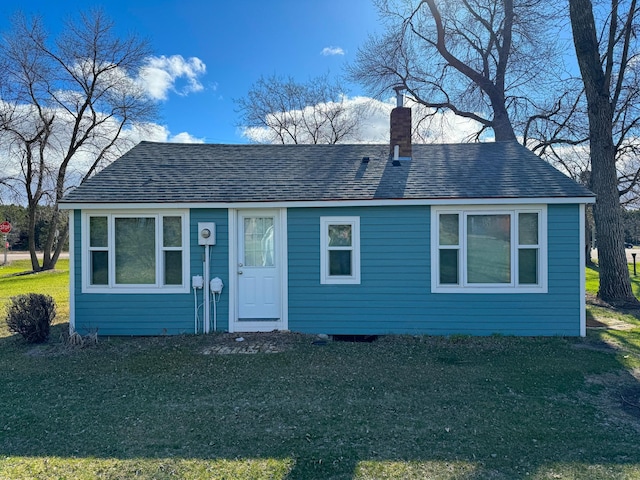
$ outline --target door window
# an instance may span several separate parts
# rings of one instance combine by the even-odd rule
[[[244,217],[244,259],[243,264],[248,267],[273,267],[275,264],[275,248],[274,221],[274,217]]]

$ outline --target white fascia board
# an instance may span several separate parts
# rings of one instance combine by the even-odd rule
[[[69,295],[70,302],[69,311],[69,335],[72,335],[75,331],[76,317],[75,313],[76,309],[75,302],[76,298],[75,291],[75,270],[76,266],[75,259],[75,212],[70,210],[68,221],[69,229],[68,233],[69,237]]]
[[[230,333],[236,332],[236,324],[238,320],[238,273],[237,275],[238,244],[237,210],[230,208],[228,212],[228,264],[229,268],[228,275],[229,282],[228,295],[228,329]]]
[[[71,203],[61,204],[60,208],[64,210],[78,209],[87,210],[125,210],[130,209],[134,210],[159,209],[215,208],[224,209],[234,208],[238,209],[289,208],[352,207],[412,205],[426,206],[453,205],[514,205],[537,204],[588,204],[595,203],[595,197],[533,197],[531,198],[462,198],[440,199],[395,199],[373,200],[350,200],[258,202],[209,202],[175,203]]]
[[[169,209],[174,210],[178,209],[183,210],[188,210],[189,208],[193,208],[193,204],[187,203],[175,203],[161,202],[155,203],[151,202],[131,203],[99,203],[94,202],[90,203],[67,203],[59,205],[60,210],[73,210],[77,209],[84,210],[158,210],[165,210]],[[209,209],[211,204],[206,204]]]
[[[580,205],[579,224],[579,263],[580,279],[579,290],[580,312],[579,319],[580,317],[580,324],[579,335],[582,337],[586,337],[586,267],[585,269],[586,260],[585,215],[585,209],[584,205]]]

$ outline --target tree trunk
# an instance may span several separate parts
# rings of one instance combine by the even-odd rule
[[[510,119],[504,103],[500,105],[491,104],[493,105],[494,116],[492,122],[492,127],[494,131],[495,141],[516,141],[517,139]]]
[[[592,242],[594,230],[593,219],[593,211],[591,206],[587,205],[585,209],[585,233],[584,231],[585,238],[585,267],[593,267],[594,265],[591,254],[594,246]]]
[[[50,228],[45,248],[43,261],[42,270],[50,270],[55,268],[68,234],[69,228],[68,223],[63,222],[64,225],[61,232],[58,230],[60,225],[60,211],[56,209],[55,214],[55,228],[53,228],[54,223],[52,220],[51,224],[52,228]],[[59,233],[56,235],[56,230]]]
[[[59,211],[56,206],[52,212],[49,221],[49,227],[47,237],[43,249],[43,257],[42,270],[49,270],[55,268],[56,261],[53,261],[52,254],[54,247],[54,243],[59,222]]]
[[[624,236],[621,216],[615,160],[615,146],[613,142],[613,109],[605,75],[602,68],[591,0],[569,0],[570,13],[575,49],[586,94],[589,120],[591,175],[591,186],[596,196],[596,203],[594,208],[600,275],[600,287],[598,295],[601,299],[613,304],[639,304],[632,291],[624,246]]]
[[[37,213],[36,206],[31,204],[28,207],[28,244],[32,269],[35,272],[40,271],[41,269],[37,256],[36,250],[35,237],[36,213]]]
[[[68,236],[69,230],[69,225],[67,221],[63,230],[58,237],[58,240],[52,257],[51,264],[51,269],[55,268],[63,247]]]
[[[604,132],[592,132],[591,147],[591,160],[593,172],[592,187],[598,198],[594,207],[594,217],[596,226],[600,277],[600,288],[598,294],[600,298],[612,304],[629,303],[637,302],[632,292],[624,244],[624,235],[617,186],[617,179],[615,167],[615,154],[613,144],[607,145]],[[599,112],[593,112],[593,117],[598,116]],[[592,116],[591,107],[589,116]]]

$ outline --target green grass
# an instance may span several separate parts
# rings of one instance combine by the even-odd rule
[[[599,286],[599,279],[598,266],[597,265],[586,268],[586,291],[596,296]],[[640,265],[637,265],[636,272],[637,270],[637,275],[633,276],[633,264],[628,264],[632,288],[635,296],[640,298]]]
[[[85,348],[66,347],[55,334],[47,345],[32,346],[5,332],[0,334],[0,479],[51,478],[110,479],[236,478],[257,479],[526,479],[625,479],[640,478],[640,410],[620,402],[640,387],[629,371],[629,358],[640,358],[640,321],[629,331],[594,330],[585,338],[450,337],[385,337],[371,344],[333,342],[323,346],[313,345],[310,337],[292,334],[282,337],[288,346],[282,353],[245,355],[204,354],[211,345],[239,345],[226,335],[143,338],[102,338],[98,345]],[[3,298],[32,287],[0,274]],[[55,273],[42,274],[47,286],[59,281]],[[595,309],[593,316],[618,313]],[[54,330],[62,332],[68,325],[59,323]]]
[[[622,311],[591,305],[587,305],[587,315],[596,318],[600,318],[603,322],[608,323],[606,321],[623,322],[633,326],[632,330],[622,331],[610,329],[602,332],[599,334],[601,338],[611,344],[615,345],[619,351],[618,356],[621,363],[630,369],[640,368],[640,312],[634,312]],[[586,269],[586,292],[596,296],[599,286],[598,267],[594,266]],[[633,276],[633,265],[629,264],[629,269],[632,288],[635,296],[640,298],[640,276]]]
[[[624,478],[640,474],[640,433],[633,426],[638,421],[619,407],[603,382],[613,376],[617,385],[633,383],[610,351],[602,350],[594,339],[455,338],[395,337],[368,344],[333,343],[314,347],[308,337],[296,335],[289,351],[277,354],[239,355],[203,355],[203,350],[222,337],[107,339],[92,348],[70,349],[54,344],[32,348],[11,337],[0,342],[0,393],[1,397],[0,478],[390,478],[555,478],[583,478],[590,472],[604,478]]]
[[[5,306],[9,301],[10,297],[28,293],[41,293],[50,295],[55,299],[57,310],[57,316],[53,323],[56,324],[68,322],[69,314],[69,259],[60,259],[57,263],[55,270],[35,273],[30,273],[31,265],[29,260],[19,260],[0,266],[0,318],[4,318],[5,312]],[[5,336],[9,333],[6,329],[6,324],[3,320],[0,324],[0,336]]]
[[[596,296],[599,288],[599,272],[597,266],[586,267],[586,292]]]

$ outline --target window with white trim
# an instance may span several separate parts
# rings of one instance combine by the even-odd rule
[[[546,210],[544,206],[534,207],[518,207],[495,209],[480,207],[457,208],[451,207],[432,209],[432,292],[487,293],[545,293],[547,288]]]
[[[139,292],[180,293],[189,291],[187,266],[188,258],[188,215],[184,210],[159,213],[136,212],[108,213],[87,212],[84,216],[83,244],[88,246],[84,251],[83,287],[85,291],[98,292],[110,292],[117,290],[124,292]]]
[[[320,241],[321,247],[321,284],[360,284],[360,217],[320,217],[320,223],[321,237]]]

